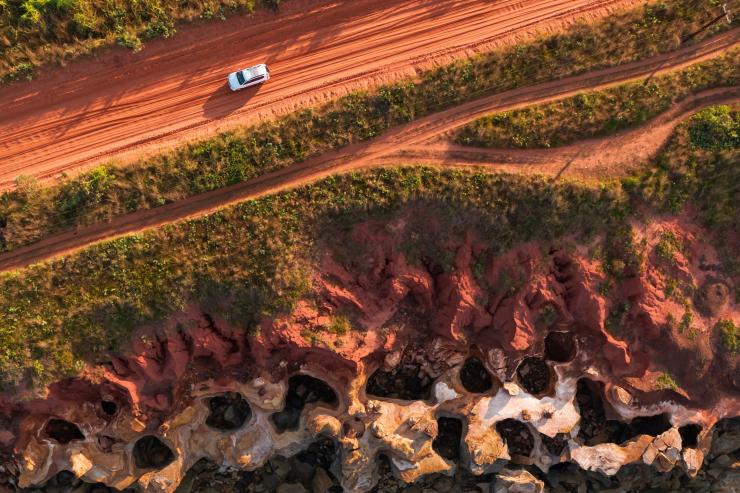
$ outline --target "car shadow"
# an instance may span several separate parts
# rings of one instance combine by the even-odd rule
[[[207,100],[203,106],[203,113],[204,117],[210,120],[215,120],[223,118],[244,107],[261,89],[263,85],[254,86],[238,91],[233,91],[229,88],[228,83],[223,83]]]

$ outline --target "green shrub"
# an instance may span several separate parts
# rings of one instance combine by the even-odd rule
[[[704,149],[715,150],[740,148],[740,115],[737,111],[733,111],[728,105],[712,107],[698,113],[691,118],[688,129],[690,140],[694,146]]]
[[[674,390],[674,391],[678,389],[678,385],[674,378],[670,374],[666,373],[661,373],[657,379],[657,389],[662,390]]]
[[[683,243],[672,231],[664,231],[661,235],[660,239],[655,248],[656,254],[660,257],[670,262],[674,262],[676,252],[682,252],[684,248]]]
[[[331,325],[330,323],[329,330],[330,332],[337,335],[345,335],[351,328],[349,321],[345,316],[340,315],[332,318]]]
[[[723,238],[740,227],[737,201],[740,178],[740,143],[732,134],[733,125],[737,131],[738,112],[736,108],[722,106],[701,111],[680,126],[650,168],[638,172],[624,184],[630,192],[662,211],[676,213],[681,211],[688,202],[696,208],[699,219],[719,238]],[[727,122],[736,122],[728,126]]]
[[[725,350],[731,355],[735,355],[740,353],[740,329],[731,319],[723,319],[717,323],[716,328],[719,332],[720,340]]]

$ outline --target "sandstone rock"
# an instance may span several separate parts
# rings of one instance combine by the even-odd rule
[[[496,480],[493,491],[496,493],[544,493],[544,483],[536,478],[526,470],[517,470],[505,469],[496,475]]]

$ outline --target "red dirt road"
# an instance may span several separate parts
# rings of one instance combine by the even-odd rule
[[[406,149],[411,150],[411,159],[420,146],[483,115],[562,98],[584,90],[604,88],[662,71],[673,70],[722,53],[740,42],[740,29],[735,29],[695,46],[636,62],[550,82],[513,90],[472,101],[392,129],[372,141],[354,144],[239,184],[194,196],[153,209],[143,210],[113,218],[109,223],[100,223],[74,231],[64,231],[27,246],[0,255],[0,271],[16,269],[78,250],[91,244],[172,222],[206,214],[224,206],[306,184],[336,173],[408,162],[408,158],[401,157]],[[737,101],[737,89],[710,91],[680,105],[666,116],[667,120],[657,119],[652,128],[665,137],[674,123],[692,109],[721,101]],[[454,166],[465,164],[491,165],[491,169],[501,169],[507,152],[486,156],[490,151],[484,150],[466,163],[457,158],[448,163],[450,148],[440,155],[434,146],[429,146],[430,156],[416,156],[420,162]],[[575,145],[563,150],[554,150],[552,156],[556,169],[562,169],[573,157],[587,159],[598,146],[598,140]],[[605,174],[611,169],[624,173],[624,153],[611,146],[608,153],[601,149],[600,154],[612,158],[596,163]],[[548,160],[538,151],[531,151],[532,165]],[[546,173],[554,171],[547,167],[539,170]],[[512,151],[513,161],[520,151]],[[653,141],[648,148],[658,149]],[[641,142],[651,137],[642,135]],[[581,167],[576,159],[574,168]]]
[[[186,29],[173,39],[148,42],[145,50],[136,54],[118,48],[97,60],[87,60],[40,74],[34,81],[0,88],[0,190],[11,187],[13,179],[22,174],[44,179],[107,158],[129,156],[166,143],[170,145],[186,137],[200,136],[257,118],[285,112],[300,104],[333,97],[350,89],[414,73],[414,69],[451,56],[482,49],[542,30],[559,28],[577,18],[593,18],[607,14],[615,5],[639,4],[641,0],[373,0],[330,1],[326,0],[297,0],[287,3],[280,15],[264,12],[253,18],[243,16]],[[257,62],[269,62],[273,78],[267,85],[231,94],[224,81],[227,72]]]

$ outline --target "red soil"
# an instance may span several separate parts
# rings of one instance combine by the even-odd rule
[[[542,354],[544,336],[554,329],[575,334],[578,356],[564,368],[564,375],[581,376],[587,373],[607,384],[607,399],[615,384],[628,391],[637,407],[669,400],[704,412],[709,425],[718,418],[740,414],[740,384],[735,377],[740,357],[730,357],[721,350],[712,329],[719,318],[740,319],[737,304],[730,298],[718,302],[710,315],[694,310],[692,340],[668,323],[669,314],[679,321],[684,308],[664,293],[665,280],[672,276],[701,286],[709,278],[732,285],[711,262],[715,251],[700,240],[707,235],[685,218],[653,221],[636,235],[645,238],[646,268],[635,277],[617,280],[605,297],[599,291],[605,277],[598,262],[590,258],[587,246],[574,246],[567,240],[552,244],[523,244],[491,259],[485,255],[490,246],[470,232],[444,246],[455,252],[451,267],[443,268],[433,259],[407,258],[400,245],[407,228],[403,215],[389,223],[366,223],[355,226],[350,241],[373,246],[361,267],[349,267],[327,253],[317,268],[312,297],[301,302],[289,313],[263,320],[259,335],[252,336],[194,307],[155,327],[142,328],[133,338],[129,351],[86,371],[83,375],[51,385],[45,399],[23,400],[20,395],[4,394],[1,443],[19,450],[49,415],[77,422],[84,417],[81,403],[111,400],[130,409],[146,428],[154,430],[164,417],[187,405],[199,381],[245,381],[266,373],[275,382],[305,367],[334,385],[341,394],[353,375],[366,374],[379,364],[395,361],[402,352],[412,350],[428,359],[431,373],[458,363],[470,350],[482,354],[490,371],[510,379],[521,359]],[[669,267],[653,253],[663,231],[670,231],[687,242],[688,248]],[[631,302],[617,336],[606,329],[609,311],[623,299]],[[346,314],[354,329],[342,335],[327,331],[333,317]],[[680,384],[677,390],[657,388],[656,376],[668,373]],[[474,275],[473,263],[484,260],[484,269]],[[542,315],[546,309],[555,315],[546,324]]]

